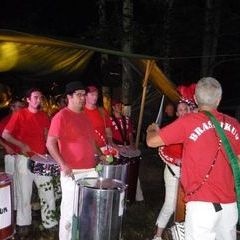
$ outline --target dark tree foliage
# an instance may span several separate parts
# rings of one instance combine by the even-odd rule
[[[122,0],[106,0],[106,23],[104,27],[99,28],[98,5],[96,0],[81,1],[77,0],[70,0],[66,2],[55,0],[48,1],[44,0],[35,1],[29,0],[1,0],[0,17],[0,27],[38,34],[44,35],[48,35],[78,40],[86,44],[115,49],[121,49],[121,41],[123,37],[122,24]],[[196,1],[188,0],[175,1],[173,3],[171,24],[169,30],[169,36],[170,50],[168,56],[172,72],[171,76],[171,80],[178,84],[187,84],[198,80],[201,74],[201,58],[203,47],[203,40],[205,25],[204,21],[206,6],[206,0],[200,0]],[[222,1],[217,51],[214,64],[211,65],[213,76],[218,78],[224,85],[228,89],[227,82],[232,81],[231,87],[238,88],[240,84],[238,81],[233,81],[240,78],[238,68],[240,57],[240,1],[236,0]],[[165,38],[164,31],[164,17],[166,13],[167,0],[133,0],[133,6],[134,16],[132,29],[133,41],[132,51],[136,53],[152,55],[159,57],[158,65],[162,66],[165,57],[162,49]],[[230,90],[226,90],[227,95]]]

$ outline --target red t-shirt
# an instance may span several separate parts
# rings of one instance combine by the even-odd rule
[[[132,125],[130,120],[129,117],[125,117],[125,121],[121,118],[123,117],[117,118],[110,117],[111,122],[111,126],[113,142],[116,141],[117,144],[124,144],[124,140],[128,141],[129,143],[129,136],[132,132]],[[127,137],[125,138],[127,139],[123,139],[122,136],[123,133],[123,137]],[[122,135],[121,132],[121,130],[122,131]],[[117,124],[116,122],[117,120]],[[120,130],[119,128],[120,126]],[[126,133],[126,136],[125,135]]]
[[[97,146],[101,147],[106,146],[107,142],[106,137],[106,133],[105,128],[111,128],[111,122],[109,116],[109,115],[105,109],[101,108],[89,109],[85,107],[84,110],[84,111],[88,117],[92,124],[94,129],[94,136]],[[100,111],[103,110],[102,112]]]
[[[223,145],[217,155],[217,152],[219,141],[216,131],[208,117],[204,113],[200,112],[198,113],[192,113],[182,117],[160,130],[160,136],[166,145],[179,143],[183,143],[183,153],[182,162],[181,181],[186,193],[191,193],[200,185],[207,174],[216,156],[216,162],[206,182],[194,194],[186,196],[186,201],[201,201],[221,203],[231,203],[236,201],[236,196],[234,188],[234,179],[229,160],[228,161]],[[229,140],[236,155],[240,155],[240,127],[238,121],[226,115],[220,113],[215,110],[211,112],[217,118],[225,132]]]
[[[46,131],[49,127],[50,123],[47,114],[41,111],[34,113],[30,112],[27,108],[24,108],[14,113],[13,113],[5,128],[6,129],[8,130],[11,135],[12,135],[17,139],[21,141],[29,146],[33,152],[29,153],[30,157],[31,156],[35,154],[34,152],[41,154],[45,154],[47,150],[45,145],[46,139],[45,135]]]
[[[53,117],[49,131],[48,135],[58,138],[59,149],[62,156],[65,162],[70,168],[77,169],[86,169],[95,167],[96,163],[94,156],[95,151],[94,144],[94,132],[92,126],[84,112],[76,113],[72,111],[67,108],[63,108]]]
[[[8,114],[8,115],[2,118],[0,122],[0,137],[1,135],[2,137],[2,133],[4,129],[11,117],[11,114]],[[12,148],[15,153],[19,152],[19,148],[15,145],[12,144],[8,142],[4,139],[1,137],[1,140],[5,143],[10,147]]]

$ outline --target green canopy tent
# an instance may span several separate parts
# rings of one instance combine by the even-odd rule
[[[172,101],[176,101],[179,99],[179,95],[174,84],[168,79],[157,65],[156,62],[157,58],[155,57],[118,51],[108,49],[98,48],[91,46],[83,45],[75,42],[65,41],[54,38],[40,36],[8,30],[0,29],[0,75],[13,72],[18,73],[26,73],[39,79],[48,79],[48,76],[61,75],[67,76],[85,71],[95,52],[113,55],[126,58],[145,76],[144,82],[146,87],[148,79],[152,83],[154,87],[158,89]],[[151,69],[147,71],[148,62],[151,62]],[[142,101],[142,105],[144,106],[144,101]],[[141,109],[143,112],[143,108],[141,105]]]

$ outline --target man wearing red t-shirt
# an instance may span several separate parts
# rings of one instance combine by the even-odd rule
[[[61,214],[60,220],[59,239],[62,240],[71,240],[74,195],[75,180],[88,177],[97,177],[97,173],[95,170],[96,163],[94,154],[98,152],[97,151],[95,144],[93,128],[87,116],[83,111],[83,107],[85,103],[85,89],[81,83],[82,82],[71,82],[66,85],[65,93],[68,100],[68,106],[59,111],[52,119],[47,140],[47,147],[50,153],[59,164],[61,167],[61,179],[60,177],[62,191]]]
[[[55,210],[55,202],[53,188],[51,181],[53,177],[46,176],[42,176],[32,173],[28,168],[28,162],[30,157],[37,153],[41,155],[46,153],[45,141],[48,128],[50,124],[48,117],[45,113],[39,110],[41,106],[42,94],[40,90],[35,88],[33,88],[27,91],[26,98],[29,107],[20,110],[12,114],[11,118],[8,122],[2,134],[3,138],[18,148],[16,158],[16,165],[17,182],[16,186],[17,190],[17,218],[16,222],[19,227],[19,231],[23,234],[28,234],[32,220],[31,211],[31,206],[32,184],[34,180],[37,187],[41,203],[41,213],[43,226],[47,229],[49,229],[57,225],[57,221],[50,216]],[[49,188],[47,192],[43,186],[48,183]]]
[[[230,161],[227,156],[213,124],[203,111],[208,111],[212,113],[220,123],[236,155],[240,158],[240,127],[238,121],[217,111],[216,109],[221,99],[222,93],[222,88],[218,81],[210,77],[200,79],[196,86],[195,98],[199,108],[199,113],[191,113],[177,120],[164,128],[160,130],[155,124],[150,125],[147,130],[147,144],[151,147],[155,147],[179,143],[183,143],[183,151],[181,180],[185,193],[186,207],[185,230],[185,240],[208,240],[221,239],[236,240],[236,225],[238,217],[234,179],[230,163]]]
[[[105,109],[97,106],[98,96],[98,89],[94,86],[88,86],[86,89],[86,101],[84,109],[85,114],[87,115],[94,128],[94,136],[97,146],[101,148],[104,147],[109,144],[111,145],[112,143],[112,139],[111,124],[110,120],[109,115]]]
[[[0,139],[0,145],[2,145],[3,146],[6,153],[4,156],[4,166],[5,172],[12,175],[13,176],[14,194],[14,210],[16,210],[16,175],[15,168],[16,154],[18,150],[16,146],[8,142],[4,139],[1,136]],[[0,124],[0,137],[6,125],[10,119],[12,114],[13,113],[23,108],[24,107],[24,103],[20,100],[16,99],[17,100],[13,100],[10,105],[10,114],[6,115],[5,117],[1,119]]]

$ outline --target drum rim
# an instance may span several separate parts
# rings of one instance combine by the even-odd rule
[[[84,188],[93,189],[104,190],[108,190],[108,191],[112,190],[116,190],[120,191],[119,190],[123,191],[127,188],[127,184],[124,183],[124,182],[117,179],[108,178],[96,177],[89,177],[85,178],[81,178],[75,181],[76,185],[78,185],[81,189],[81,187]],[[81,184],[81,181],[86,181],[89,180],[109,180],[109,181],[118,183],[120,185],[119,187],[109,188],[104,187],[102,188],[90,186],[86,186],[83,184]]]

